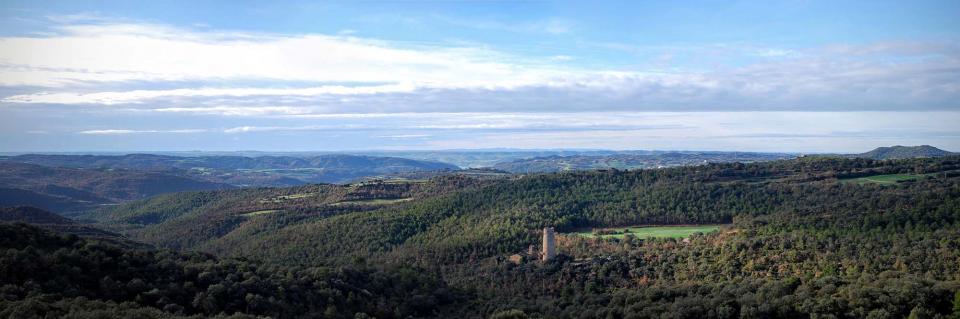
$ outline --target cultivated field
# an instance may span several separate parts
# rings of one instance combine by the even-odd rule
[[[275,213],[281,211],[279,210],[262,210],[258,211],[251,212],[245,213],[240,215],[246,217],[251,217],[261,215],[263,215]]]
[[[397,199],[367,199],[357,200],[343,201],[331,204],[331,206],[354,205],[386,205],[400,203],[410,201],[414,198],[399,198]]]
[[[618,238],[622,238],[627,235],[631,235],[638,238],[646,238],[650,237],[661,238],[684,238],[696,233],[711,233],[719,230],[722,225],[678,225],[676,226],[632,226],[617,228],[606,228],[602,229],[602,234],[598,234],[593,230],[587,230],[576,232],[576,234],[587,237]]]
[[[889,185],[894,184],[901,181],[915,180],[920,178],[926,175],[918,174],[888,174],[886,175],[877,175],[864,177],[854,178],[840,179],[840,182],[849,183],[863,184],[872,183],[884,185]]]

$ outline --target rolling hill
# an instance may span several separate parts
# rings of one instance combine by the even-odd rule
[[[20,223],[29,224],[56,233],[63,234],[76,235],[84,238],[98,240],[129,248],[146,248],[151,246],[138,242],[132,241],[116,233],[103,230],[89,225],[81,224],[73,220],[45,210],[28,206],[18,206],[14,207],[0,207],[0,223]]]
[[[875,159],[879,160],[894,159],[907,159],[914,158],[937,157],[947,156],[955,154],[929,145],[913,146],[898,146],[886,147],[880,147],[865,153],[850,155],[853,157]]]
[[[48,155],[29,154],[0,158],[0,161],[27,163],[52,167],[82,168],[89,169],[115,169],[152,171],[238,186],[292,186],[310,183],[342,183],[364,178],[397,173],[443,170],[455,170],[459,167],[445,163],[398,158],[334,154],[305,157],[283,156],[264,156],[256,157],[234,156],[210,156],[188,157],[146,154],[110,155]]]
[[[29,205],[61,212],[84,209],[100,205],[145,198],[159,194],[195,190],[223,189],[231,187],[225,184],[156,172],[115,169],[89,169],[54,167],[12,162],[0,162],[0,206]]]
[[[664,317],[716,318],[723,317],[905,317],[918,313],[943,316],[951,315],[952,301],[960,288],[956,266],[960,253],[960,156],[895,161],[821,157],[751,163],[721,163],[650,170],[571,171],[484,178],[468,175],[440,175],[425,181],[373,181],[341,185],[311,185],[283,188],[249,188],[166,194],[84,214],[100,226],[152,244],[190,254],[197,251],[213,254],[229,265],[257,263],[287,269],[310,269],[313,275],[328,275],[333,268],[407,267],[418,279],[388,283],[405,287],[387,294],[382,302],[365,303],[384,287],[361,284],[391,277],[390,272],[352,283],[356,303],[351,307],[336,300],[306,304],[335,304],[348,312],[331,311],[329,317],[359,317],[360,309],[387,309],[394,298],[432,306],[433,311],[378,312],[378,317],[393,318],[416,312],[419,316],[479,318],[498,317]],[[214,270],[209,267],[187,273],[184,280],[212,286],[187,294],[161,303],[136,289],[123,297],[140,307],[176,314],[177,304],[189,315],[229,309],[230,313],[265,313],[249,303],[257,298],[230,294],[256,288],[253,269],[241,265],[234,270]],[[584,229],[639,225],[719,225],[719,232],[697,233],[685,238],[590,238],[576,234]],[[545,262],[511,257],[541,243],[538,230],[545,226],[557,227],[558,258]],[[918,174],[918,178],[888,184],[843,182],[848,179],[891,174]],[[91,299],[120,301],[96,291],[85,292]],[[304,273],[287,270],[288,278],[304,278]],[[439,300],[457,300],[450,308]],[[395,291],[420,291],[416,296]]]
[[[315,318],[401,318],[444,317],[443,309],[457,310],[465,306],[461,297],[436,278],[407,267],[390,267],[346,266],[335,269],[316,267],[275,267],[252,261],[220,259],[202,253],[177,253],[163,250],[133,249],[87,238],[46,231],[30,225],[0,223],[0,263],[3,267],[0,285],[4,290],[4,297],[0,299],[0,317],[11,318]]]
[[[767,153],[727,152],[657,152],[650,154],[629,154],[552,156],[528,158],[494,164],[492,168],[515,173],[550,172],[600,169],[634,169],[672,167],[694,165],[702,165],[708,163],[743,162],[752,162],[776,160],[792,158],[796,156],[789,154]]]

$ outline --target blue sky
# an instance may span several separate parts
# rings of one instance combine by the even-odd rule
[[[698,1],[685,2],[441,1],[246,2],[242,1],[5,1],[0,9],[0,150],[11,152],[50,151],[250,150],[283,151],[502,148],[574,148],[853,152],[894,144],[929,144],[960,151],[960,5],[959,1]]]

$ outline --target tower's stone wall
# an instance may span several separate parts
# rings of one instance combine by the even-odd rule
[[[555,257],[556,254],[555,249],[556,244],[555,239],[555,232],[553,227],[545,227],[543,230],[543,239],[542,241],[543,245],[541,255],[543,261],[547,261]]]

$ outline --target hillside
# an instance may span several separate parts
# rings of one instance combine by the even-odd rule
[[[489,181],[488,179],[451,175],[437,177],[427,183],[415,182],[389,182],[375,181],[344,185],[310,185],[287,188],[254,188],[169,194],[112,207],[106,207],[86,214],[81,217],[99,221],[105,227],[125,232],[137,239],[162,247],[178,249],[192,249],[251,231],[260,232],[262,227],[272,228],[307,220],[371,210],[428,198],[469,188]]]
[[[0,188],[0,207],[19,206],[33,206],[52,211],[65,212],[76,211],[82,209],[88,209],[94,204],[88,201],[83,201],[68,197],[45,194],[27,190],[12,188]]]
[[[702,165],[708,163],[745,162],[743,163],[787,159],[795,157],[789,154],[730,152],[658,152],[650,154],[629,154],[550,156],[529,158],[497,163],[492,168],[515,173],[548,172],[601,169],[634,169],[672,167],[694,165]]]
[[[388,156],[450,163],[465,168],[488,168],[500,163],[539,157],[564,156],[601,156],[621,154],[643,155],[657,153],[657,151],[644,151],[640,150],[630,151],[590,150],[535,150],[513,149],[480,149],[478,150],[449,150],[427,151],[375,151],[365,152],[361,154],[376,156]]]
[[[100,205],[145,198],[159,194],[195,190],[223,189],[231,187],[229,185],[162,173],[116,169],[86,169],[51,167],[30,164],[9,162],[0,162],[0,206],[29,205],[56,211],[74,211]]]
[[[399,158],[333,154],[307,157],[275,156],[246,157],[242,156],[209,156],[187,157],[147,154],[109,155],[47,155],[30,154],[6,157],[0,157],[0,161],[27,163],[52,167],[154,171],[197,179],[240,186],[292,186],[310,183],[343,183],[366,177],[372,177],[395,173],[459,169],[455,165],[443,163]]]
[[[276,267],[253,262],[234,260],[220,260],[205,254],[147,250],[131,250],[110,244],[50,233],[31,226],[0,224],[0,264],[3,268],[0,284],[5,291],[0,303],[0,318],[56,317],[61,318],[190,318],[204,317],[257,318],[266,316],[280,318],[398,318],[434,316],[457,302],[458,296],[440,281],[408,268],[370,267],[363,265],[333,269],[318,267]]]
[[[879,160],[894,159],[906,159],[915,158],[938,157],[947,156],[955,154],[929,145],[913,146],[898,146],[886,147],[879,147],[868,152],[851,155],[854,157],[875,159]]]
[[[130,240],[116,233],[107,231],[88,225],[81,224],[73,220],[48,211],[33,207],[25,206],[18,206],[14,207],[0,207],[0,223],[24,223],[57,233],[62,234],[76,235],[84,238],[102,241],[123,247],[132,248],[145,248],[151,246]]]
[[[679,317],[719,317],[720,311],[735,317],[879,316],[905,317],[912,313],[950,314],[953,297],[960,289],[957,265],[960,256],[960,156],[891,162],[862,159],[813,158],[745,164],[731,163],[655,170],[572,172],[489,179],[447,175],[425,182],[384,182],[271,189],[246,189],[167,195],[89,214],[103,225],[159,246],[293,266],[341,266],[364,260],[379,264],[413,266],[435,275],[452,288],[471,292],[469,305],[460,309],[459,317],[486,317],[502,311],[560,318],[589,312],[602,317],[632,313],[647,318],[668,314]],[[707,235],[695,235],[685,244],[673,239],[592,239],[566,234],[594,227],[659,224],[724,224],[727,230]],[[538,228],[554,225],[561,234],[557,262],[506,262],[506,257],[539,244]],[[886,174],[918,174],[917,178],[889,184],[847,183],[843,180]],[[907,292],[895,287],[913,287]]]
[[[76,224],[73,220],[61,216],[51,212],[36,208],[27,206],[19,206],[17,207],[0,207],[0,222],[21,222],[31,224]]]

